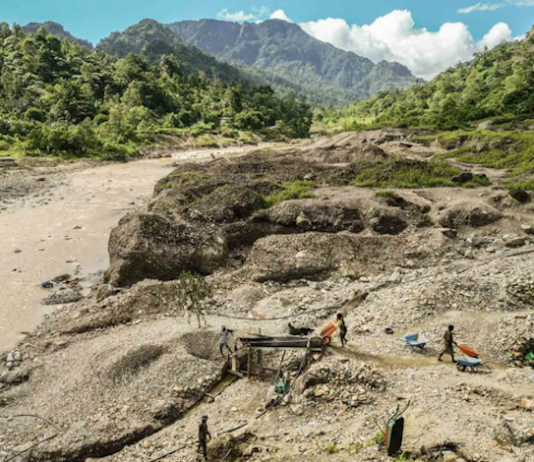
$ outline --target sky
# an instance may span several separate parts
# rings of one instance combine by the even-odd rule
[[[75,36],[97,42],[114,31],[119,31],[145,18],[151,18],[166,23],[188,19],[211,18],[241,22],[255,22],[275,18],[297,23],[307,32],[318,39],[378,62],[382,60],[397,61],[408,66],[416,76],[428,79],[460,61],[469,60],[473,53],[492,47],[503,41],[521,39],[534,24],[534,0],[284,0],[47,0],[0,0],[0,21],[22,24],[52,20],[60,23]]]

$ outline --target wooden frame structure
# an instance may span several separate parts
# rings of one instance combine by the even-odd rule
[[[239,339],[243,347],[233,353],[230,357],[230,367],[228,372],[239,377],[243,377],[252,378],[254,368],[253,359],[254,352],[257,352],[258,357],[259,375],[261,376],[264,371],[277,373],[277,370],[263,366],[262,362],[264,349],[309,349],[313,352],[321,353],[323,349],[324,345],[323,339],[319,337],[311,337],[313,338],[304,337],[300,338],[296,337],[275,337],[257,336],[259,337],[243,338]],[[246,357],[246,375],[239,370]]]

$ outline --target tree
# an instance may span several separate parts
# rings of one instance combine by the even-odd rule
[[[204,311],[203,310],[205,300],[211,296],[211,289],[204,278],[202,276],[186,271],[187,272],[182,272],[179,278],[180,286],[180,299],[183,300],[185,310],[188,323],[190,323],[190,317],[193,312],[196,316],[199,329],[201,326],[201,320],[203,320],[205,325],[207,324]]]

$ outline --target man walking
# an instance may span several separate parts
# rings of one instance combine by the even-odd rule
[[[450,355],[453,363],[457,363],[454,357],[454,351],[453,346],[457,344],[454,339],[453,330],[454,332],[454,326],[449,324],[448,328],[443,337],[444,345],[444,349],[438,357],[438,361],[442,361],[442,355],[446,354]]]
[[[347,329],[342,313],[338,313],[337,316],[337,323],[339,331],[342,347],[344,347],[346,343],[346,339]]]
[[[212,438],[207,425],[208,416],[203,416],[201,422],[199,426],[198,439],[199,439],[197,452],[203,451],[204,460],[208,460],[207,449],[207,442]]]

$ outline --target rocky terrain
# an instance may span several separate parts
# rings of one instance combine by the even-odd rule
[[[151,202],[122,218],[109,239],[110,265],[103,278],[82,301],[61,304],[37,330],[1,357],[0,389],[0,456],[7,460],[44,461],[197,461],[196,434],[200,416],[208,415],[213,440],[209,446],[211,460],[319,461],[391,461],[381,446],[379,429],[398,407],[407,407],[403,455],[396,460],[460,462],[527,462],[534,457],[534,396],[529,359],[525,359],[534,322],[534,205],[529,194],[510,193],[500,185],[498,171],[471,171],[451,163],[452,185],[429,188],[384,188],[354,187],[355,178],[370,167],[425,170],[440,148],[419,145],[411,139],[419,133],[406,130],[382,130],[323,139],[292,147],[261,149],[250,153],[185,160],[157,184]],[[255,334],[287,335],[288,323],[320,330],[338,311],[345,314],[349,344],[342,350],[335,338],[332,346],[313,356],[279,405],[267,407],[273,374],[240,379],[226,387],[225,360],[218,354],[218,332],[223,325],[235,330],[232,339]],[[448,359],[437,362],[446,325],[455,324],[458,341],[477,348],[485,366],[476,373],[460,372]],[[202,304],[206,327],[187,317],[189,308],[180,276],[185,270],[204,275],[213,292]],[[419,331],[429,339],[426,349],[413,351],[398,339]],[[303,351],[291,349],[283,360],[294,375],[302,361]],[[265,352],[263,362],[275,370],[283,357],[280,351]],[[475,175],[483,175],[486,186],[466,187]]]

